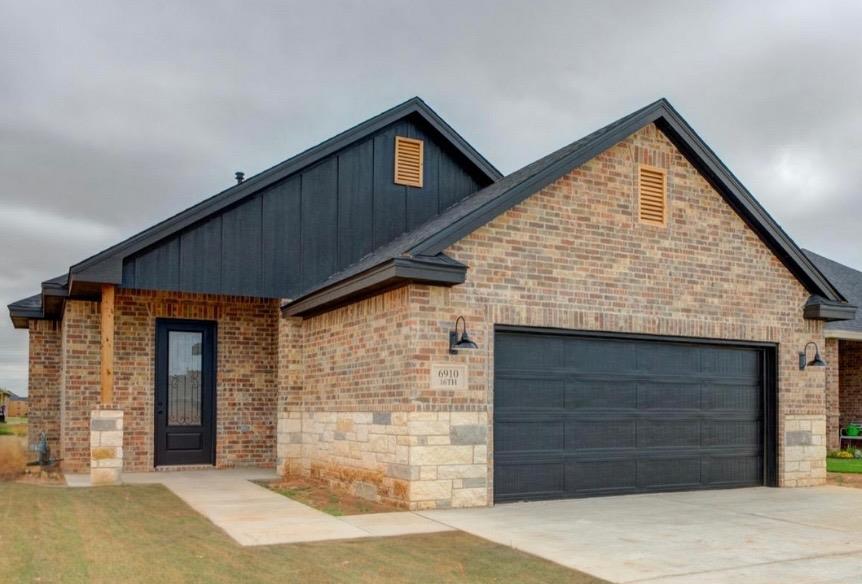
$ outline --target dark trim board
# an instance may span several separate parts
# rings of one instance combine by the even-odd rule
[[[389,262],[376,267],[357,278],[337,283],[302,301],[285,305],[282,309],[283,316],[308,316],[338,307],[349,301],[354,302],[361,298],[357,293],[369,296],[410,282],[449,286],[464,283],[466,275],[466,266],[441,254],[432,258],[395,258]]]
[[[580,417],[587,416],[584,420],[594,421],[596,417],[601,418],[607,417],[610,423],[616,419],[617,423],[634,415],[637,420],[643,415],[655,416],[655,414],[645,412],[663,412],[660,416],[670,416],[670,419],[686,419],[694,412],[696,416],[706,415],[705,420],[709,420],[714,416],[719,416],[725,422],[736,419],[738,413],[733,410],[715,410],[713,405],[700,413],[696,410],[657,410],[649,409],[645,411],[639,409],[635,412],[627,409],[620,410],[621,413],[615,413],[615,409],[610,410],[600,409],[596,410],[594,405],[585,410],[581,410],[582,406],[577,406],[573,411],[568,404],[565,411],[557,411],[558,405],[547,411],[543,405],[530,405],[525,411],[522,405],[516,405],[516,409],[512,409],[511,397],[503,398],[503,394],[497,396],[498,386],[506,380],[510,383],[507,396],[517,395],[522,389],[535,388],[544,387],[535,383],[558,383],[561,375],[575,375],[571,377],[565,377],[566,388],[566,403],[569,404],[569,383],[588,383],[584,388],[591,387],[593,383],[610,383],[616,387],[616,383],[628,377],[633,383],[636,379],[638,384],[645,382],[649,385],[657,383],[662,384],[668,383],[679,384],[679,380],[675,378],[681,373],[669,373],[665,375],[646,374],[624,371],[620,374],[612,373],[597,373],[603,369],[597,369],[591,373],[592,369],[582,370],[579,365],[576,369],[571,369],[572,373],[565,373],[571,365],[567,365],[560,369],[556,358],[552,358],[546,363],[549,367],[547,374],[549,380],[556,379],[557,381],[542,382],[539,378],[545,378],[540,374],[538,378],[531,374],[529,378],[533,380],[529,382],[516,381],[520,379],[528,379],[520,375],[527,375],[527,369],[520,371],[520,364],[514,364],[508,360],[505,368],[508,372],[505,377],[498,378],[498,372],[501,376],[505,371],[501,372],[495,358],[494,374],[494,430],[492,434],[492,442],[491,446],[494,452],[495,468],[499,466],[501,461],[505,461],[509,464],[523,465],[527,463],[522,460],[524,452],[530,452],[529,465],[536,464],[543,462],[553,463],[550,468],[555,468],[560,462],[559,456],[562,454],[567,462],[565,464],[566,472],[579,472],[574,470],[569,470],[569,464],[576,464],[573,468],[578,469],[584,464],[590,465],[599,464],[609,462],[619,457],[620,463],[632,462],[625,453],[616,453],[605,448],[594,451],[577,449],[573,451],[562,451],[550,450],[543,459],[542,449],[530,450],[537,446],[528,446],[526,451],[522,447],[511,450],[512,436],[522,435],[524,431],[524,422],[528,425],[539,422],[546,423],[561,416],[560,420],[567,419],[572,420],[566,424],[577,423],[575,427],[565,425],[566,444],[569,444],[569,432],[575,430],[574,436],[580,435],[584,428],[577,421]],[[639,342],[643,341],[658,347],[665,345],[692,346],[700,346],[708,351],[695,354],[705,356],[710,354],[709,347],[747,350],[749,366],[740,370],[739,376],[744,371],[753,371],[749,368],[757,362],[760,372],[758,378],[761,385],[762,397],[760,404],[762,424],[762,449],[757,450],[758,456],[762,455],[763,466],[756,481],[761,481],[764,486],[778,486],[777,459],[777,409],[778,405],[777,368],[777,344],[769,342],[745,341],[690,337],[668,336],[645,334],[574,330],[543,327],[529,327],[514,325],[500,325],[494,326],[495,336],[494,347],[495,357],[499,355],[500,345],[500,335],[510,334],[510,343],[518,338],[511,335],[533,335],[546,338],[550,336],[568,337],[573,339],[606,339],[612,341],[632,341]],[[739,475],[731,474],[726,476],[723,474],[715,475],[710,479],[708,474],[701,477],[702,484],[693,483],[685,486],[673,485],[673,481],[667,482],[671,486],[623,488],[619,485],[613,488],[596,489],[592,487],[582,490],[582,486],[574,487],[566,480],[568,485],[565,489],[575,489],[578,494],[568,494],[563,496],[585,497],[629,494],[641,492],[660,492],[686,490],[702,490],[720,488],[733,488],[743,486],[751,486],[752,471],[747,471],[748,478],[743,479]],[[737,383],[743,383],[743,387],[750,386],[752,377],[742,377],[735,381],[736,377],[727,377],[728,374],[733,375],[734,369],[724,369],[727,365],[714,369],[706,369],[696,377],[714,388],[730,383],[730,387],[734,387]],[[702,463],[707,465],[703,470],[707,472],[712,464],[723,456],[743,456],[740,462],[744,461],[749,455],[744,445],[734,445],[730,443],[725,447],[723,442],[710,444],[707,451],[701,450],[701,456],[705,452],[709,453]],[[494,491],[495,495],[495,502],[501,503],[528,500],[536,500],[560,498],[561,493],[552,489],[545,492],[530,492],[529,496],[517,495],[498,494],[498,487],[495,483]],[[689,457],[685,449],[663,447],[667,450],[660,449],[657,453],[654,443],[650,448],[638,454],[637,460],[651,460],[656,456],[659,461],[667,457],[682,456]],[[513,422],[520,422],[512,428],[522,428],[515,434],[501,434],[497,424],[509,424]],[[554,343],[543,348],[552,352],[533,354],[540,355],[552,354],[556,351],[566,347],[577,347],[581,344],[570,345],[566,344],[558,346]],[[498,451],[497,446],[502,439],[506,439],[509,445],[506,450]],[[641,449],[641,429],[638,425],[638,439],[636,448]],[[542,393],[537,393],[537,403],[543,404]],[[509,352],[518,347],[518,344],[508,344]],[[714,363],[723,363],[719,352]],[[601,344],[597,347],[593,344],[593,350],[603,351]],[[714,371],[722,371],[721,376],[714,378]],[[735,363],[737,358],[733,356],[727,363]],[[545,392],[554,387],[552,384],[541,391]],[[636,371],[643,371],[642,365],[638,365]],[[579,399],[587,399],[582,396],[589,395],[579,393]],[[546,356],[541,357],[541,363],[545,364]],[[539,469],[544,467],[536,466],[536,472],[544,472]],[[683,365],[678,371],[684,371],[687,367]],[[738,419],[754,420],[746,416]],[[576,363],[579,361],[570,361],[566,360],[565,363]],[[511,481],[513,475],[509,475],[506,480]],[[525,350],[533,344],[523,346]],[[641,472],[639,462],[637,474]],[[522,388],[520,383],[528,383]],[[547,404],[555,403],[558,398],[554,398],[554,401]],[[648,405],[647,409],[657,407]],[[533,361],[535,367],[539,361]],[[648,375],[645,379],[640,379],[644,375]],[[756,451],[751,450],[751,457]],[[522,343],[530,339],[522,339]],[[720,481],[716,481],[717,477],[721,477]],[[639,405],[641,397],[637,398]],[[500,399],[507,400],[501,403]],[[593,468],[592,465],[584,468]],[[565,355],[571,353],[559,353]],[[745,373],[747,376],[753,373]],[[706,407],[701,403],[700,407]],[[747,412],[747,409],[739,412]],[[722,411],[726,413],[717,414]],[[647,421],[653,419],[648,417]],[[623,347],[627,343],[622,343]],[[707,374],[703,378],[703,373]],[[499,391],[503,391],[502,386]],[[511,392],[517,390],[515,394]],[[683,418],[678,417],[683,414]],[[742,447],[742,452],[738,449]],[[741,363],[745,363],[744,359]],[[518,482],[514,484],[522,484]]]

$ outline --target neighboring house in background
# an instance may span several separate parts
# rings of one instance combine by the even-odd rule
[[[828,447],[835,450],[841,446],[838,432],[852,422],[862,422],[862,313],[857,312],[856,318],[828,323],[824,326],[825,342],[824,357],[827,363],[827,375],[826,398]],[[806,250],[805,250],[806,255],[835,286],[849,302],[858,306],[862,303],[862,272]],[[858,447],[861,443],[857,441],[845,441],[844,447],[852,444]]]
[[[799,353],[810,341],[825,346],[824,322],[855,319],[855,308],[785,233],[664,99],[652,104],[504,177],[420,100],[413,99],[71,267],[68,273],[43,283],[41,293],[9,306],[14,326],[30,330],[30,432],[44,430],[57,443],[67,471],[90,469],[95,480],[114,480],[119,464],[129,471],[195,465],[277,465],[281,472],[316,476],[352,492],[414,508],[486,505],[501,501],[756,485],[811,486],[825,481],[826,374],[822,368],[799,369]]]
[[[28,414],[28,405],[27,398],[11,393],[6,404],[6,415],[10,417],[26,417]]]

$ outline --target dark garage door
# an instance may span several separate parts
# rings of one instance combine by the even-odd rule
[[[494,429],[495,501],[541,499],[758,485],[764,484],[765,433],[764,374],[766,349],[627,337],[588,336],[564,333],[498,330],[495,339]]]

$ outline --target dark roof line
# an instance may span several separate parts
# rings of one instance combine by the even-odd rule
[[[122,275],[122,258],[146,247],[202,219],[208,215],[232,204],[290,175],[404,117],[414,114],[421,116],[430,126],[452,144],[476,169],[490,180],[495,181],[503,175],[419,97],[414,97],[307,150],[162,221],[127,239],[72,266],[69,271],[73,279],[112,283],[120,283]]]
[[[862,307],[862,271],[853,268],[805,249],[803,251],[806,255],[817,267],[838,289],[849,303]],[[827,323],[825,327],[826,331],[836,331],[851,332],[857,334],[862,334],[862,310],[853,318],[842,320],[841,322]]]
[[[655,123],[702,173],[810,292],[833,302],[845,302],[845,298],[826,278],[679,114],[666,99],[662,98],[518,170],[459,202],[413,231],[380,248],[286,305],[285,309],[346,280],[355,277],[395,257],[404,256],[435,255],[568,172],[578,167],[650,123]]]

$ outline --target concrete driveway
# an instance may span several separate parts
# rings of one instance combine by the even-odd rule
[[[827,486],[807,489],[774,489],[762,488],[614,497],[500,505],[492,508],[423,512],[427,517],[478,536],[513,547],[614,582],[689,583],[743,582],[747,584],[785,582],[800,583],[850,582],[862,580],[862,489]]]

